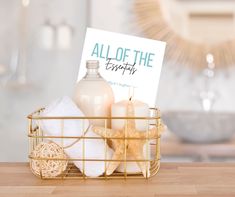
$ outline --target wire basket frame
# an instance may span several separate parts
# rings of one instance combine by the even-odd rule
[[[42,179],[86,179],[90,178],[95,179],[115,179],[148,178],[156,175],[160,167],[160,143],[161,133],[163,130],[163,126],[160,115],[160,111],[155,108],[150,108],[151,116],[149,117],[76,117],[72,116],[60,117],[44,117],[40,115],[44,108],[42,108],[28,115],[28,127],[29,149],[29,154],[30,168],[34,174]],[[137,121],[140,120],[146,123],[146,134],[144,138],[130,137],[126,136],[126,129],[124,129],[125,133],[124,137],[91,137],[85,136],[85,129],[83,129],[83,135],[79,136],[64,136],[64,122],[68,120],[81,120],[84,128],[84,121],[91,120],[95,119],[104,120],[105,130],[106,131],[108,123],[113,120],[121,120],[125,121],[129,120],[133,120]],[[77,142],[81,140],[82,142],[82,156],[74,158],[68,157],[64,157],[54,158],[42,156],[36,156],[31,154],[34,149],[41,143],[51,141],[53,142],[54,139],[61,140],[61,144],[63,144],[65,139],[73,139]],[[101,139],[105,141],[104,149],[105,155],[105,159],[98,159],[94,158],[86,159],[85,156],[85,146],[86,140],[91,140],[94,139]],[[145,159],[138,160],[136,159],[129,159],[127,156],[127,142],[131,140],[145,140],[149,148],[146,148]],[[107,147],[110,141],[111,140],[116,140],[114,139],[123,140],[125,145],[124,154],[124,158],[116,160],[111,159],[107,159]],[[66,169],[61,169],[61,173],[56,176],[47,176],[43,174],[42,169],[42,163],[47,161],[60,162],[67,162]],[[86,162],[105,162],[105,167],[103,175],[96,177],[89,177],[84,174]],[[40,125],[41,120],[56,120],[60,121],[60,135],[52,136],[45,134],[43,130]],[[146,162],[146,173],[148,170],[149,175],[144,176],[141,171],[139,172],[128,172],[127,168],[127,164],[131,162],[133,163],[140,162]],[[124,172],[118,172],[114,171],[111,175],[107,175],[106,173],[108,162],[115,161],[119,162],[124,165]],[[36,160],[39,164],[39,173],[35,173],[32,167],[32,162]],[[156,128],[157,134],[155,137],[150,137],[148,133],[150,128]],[[73,163],[74,161],[78,161],[82,162],[82,169],[78,169]],[[62,146],[63,151],[66,147]]]

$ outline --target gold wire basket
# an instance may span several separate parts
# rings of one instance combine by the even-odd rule
[[[161,121],[160,112],[157,108],[150,108],[151,113],[151,117],[44,117],[40,115],[44,108],[36,111],[29,115],[28,116],[28,127],[29,149],[29,154],[30,168],[34,174],[42,179],[86,179],[90,178],[103,179],[118,179],[141,178],[148,178],[156,175],[160,167],[160,141],[161,133],[163,130],[163,125]],[[157,136],[151,137],[147,134],[145,138],[131,138],[125,136],[121,138],[115,137],[116,138],[104,137],[86,137],[85,135],[79,136],[63,136],[64,124],[65,120],[75,120],[80,120],[83,122],[86,120],[92,120],[96,119],[103,120],[106,128],[109,121],[116,119],[125,121],[129,120],[133,120],[137,121],[139,120],[144,121],[148,125],[146,131],[148,132],[149,128],[156,128]],[[124,172],[118,172],[114,171],[111,175],[106,175],[106,169],[108,162],[116,160],[105,159],[101,160],[94,158],[90,159],[86,159],[84,156],[86,139],[101,139],[105,141],[105,145],[104,149],[107,150],[108,142],[113,139],[117,139],[125,141],[132,140],[144,140],[148,143],[150,148],[146,149],[146,154],[145,159],[139,160],[128,159],[126,155],[127,147],[125,146],[125,158],[117,161],[122,163],[125,167]],[[62,140],[67,139],[71,139],[82,140],[83,144],[82,149],[82,157],[78,158],[71,158],[67,157],[61,158],[52,158],[39,156],[35,156],[31,154],[34,149],[42,142],[53,141],[53,139],[58,139],[58,138]],[[41,165],[42,161],[55,161],[67,162],[65,169],[62,169],[60,174],[56,176],[44,176],[42,172]],[[61,134],[60,136],[50,136],[45,134],[39,123],[42,120],[60,120]],[[105,162],[105,167],[103,175],[96,177],[87,177],[84,173],[86,162],[92,162],[90,161],[99,162]],[[139,172],[129,172],[125,169],[128,162],[144,162],[148,163],[149,171],[149,176],[144,176],[141,171]],[[40,167],[40,171],[37,175],[32,168],[32,161],[39,161]],[[81,161],[83,165],[80,170],[72,163],[75,161]]]

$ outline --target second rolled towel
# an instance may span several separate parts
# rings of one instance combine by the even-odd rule
[[[78,159],[82,159],[83,157],[87,160],[92,160],[90,161],[84,161],[80,160],[74,161],[74,163],[86,176],[95,177],[96,177],[104,173],[106,167],[108,162],[100,161],[93,161],[96,160],[107,160],[111,159],[113,154],[113,150],[109,148],[107,144],[101,139],[81,139],[76,143],[72,146],[65,149],[65,152],[69,155],[76,155]],[[90,126],[87,132],[86,131],[85,137],[101,137],[99,136],[93,132],[91,127]]]

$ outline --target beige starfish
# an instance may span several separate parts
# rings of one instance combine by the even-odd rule
[[[146,138],[156,138],[161,132],[163,127],[160,128],[159,132],[156,127],[149,129],[147,132],[139,131],[136,128],[134,119],[127,119],[124,128],[121,130],[106,129],[103,127],[94,126],[93,131],[99,135],[105,138],[110,138],[110,139],[112,143],[112,147],[115,151],[112,157],[114,161],[110,161],[107,166],[106,173],[108,175],[112,174],[116,168],[117,168],[121,161],[119,160],[125,160],[127,155],[132,155],[135,160],[146,160],[146,159],[143,154],[143,150],[144,146],[146,143]],[[150,162],[141,161],[137,161],[137,163],[142,172],[145,178],[149,176],[148,169],[149,169],[148,164]],[[134,108],[132,102],[130,101],[127,106],[127,116],[130,117],[134,117]],[[134,139],[128,139],[124,140],[125,136],[127,137],[125,138],[136,138]],[[119,139],[112,139],[114,138],[121,138]],[[138,138],[140,139],[135,139]]]

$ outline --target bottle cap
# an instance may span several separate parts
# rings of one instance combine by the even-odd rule
[[[86,68],[89,69],[98,69],[99,67],[99,61],[97,60],[87,60],[86,63]]]

